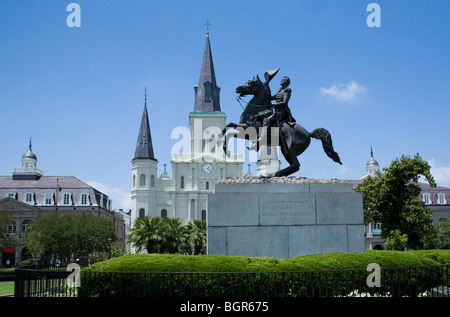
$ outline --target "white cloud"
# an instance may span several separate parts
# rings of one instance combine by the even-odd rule
[[[100,182],[92,181],[88,181],[87,184],[93,187],[108,196],[112,201],[112,209],[122,209],[127,212],[131,207],[131,192],[126,192],[119,188],[111,188],[104,184]]]
[[[349,82],[351,83],[346,84],[332,85],[331,87],[327,88],[324,87],[320,88],[320,93],[331,96],[337,100],[346,102],[349,101],[357,101],[359,95],[366,92],[368,89],[363,86],[358,84],[354,81]]]
[[[431,173],[433,176],[435,180],[438,185],[443,185],[450,184],[450,166],[439,166],[434,158],[428,161],[428,162],[431,167]]]

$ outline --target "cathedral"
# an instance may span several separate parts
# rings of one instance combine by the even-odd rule
[[[132,161],[131,218],[132,227],[137,218],[148,216],[166,218],[179,218],[187,222],[197,219],[206,219],[208,210],[207,203],[208,195],[214,192],[215,185],[222,179],[230,177],[242,177],[243,160],[241,154],[234,154],[226,155],[218,147],[216,137],[225,126],[226,114],[221,110],[220,101],[220,87],[217,86],[209,37],[207,34],[198,85],[194,87],[195,96],[194,109],[189,114],[190,142],[190,153],[172,153],[172,178],[167,174],[165,167],[162,174],[158,177],[158,161],[154,154],[149,117],[146,101],[145,102],[134,157]]]

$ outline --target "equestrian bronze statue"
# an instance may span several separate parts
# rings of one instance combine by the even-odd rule
[[[272,146],[280,146],[281,151],[289,166],[279,171],[274,175],[275,177],[288,176],[296,172],[300,169],[300,164],[297,157],[305,151],[310,144],[311,137],[322,141],[323,148],[326,154],[335,162],[342,164],[338,154],[333,150],[331,135],[325,128],[319,128],[309,132],[295,121],[292,115],[288,104],[291,94],[291,89],[289,88],[290,80],[288,77],[283,77],[279,91],[272,97],[269,85],[270,81],[277,73],[279,69],[272,71],[265,72],[265,82],[261,81],[258,75],[244,84],[236,88],[239,98],[248,95],[253,95],[253,97],[246,105],[238,123],[229,123],[222,132],[223,136],[230,128],[237,129],[237,133],[233,133],[232,137],[248,139],[254,143],[249,149],[258,151],[261,145]],[[223,147],[226,154],[227,152],[227,137],[223,138]],[[251,138],[249,131],[256,131]],[[275,99],[274,103],[270,102]]]

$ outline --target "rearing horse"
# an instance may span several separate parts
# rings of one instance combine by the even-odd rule
[[[300,164],[297,157],[305,151],[310,144],[311,138],[320,139],[322,142],[323,148],[328,157],[337,163],[342,164],[338,154],[333,150],[331,135],[325,128],[319,128],[309,132],[304,128],[298,124],[283,123],[279,129],[279,143],[281,151],[289,166],[275,173],[275,177],[291,175],[300,169]],[[241,96],[250,95],[254,97],[249,101],[240,117],[240,121],[238,124],[234,123],[229,123],[222,132],[224,136],[228,128],[240,128],[238,133],[232,135],[233,137],[247,139],[249,139],[249,134],[245,130],[251,127],[255,128],[257,136],[260,128],[262,125],[262,118],[257,115],[264,111],[268,111],[272,114],[272,106],[270,101],[271,95],[268,82],[264,83],[257,76],[236,88],[236,92]],[[226,136],[224,139],[223,147],[226,154],[227,148]],[[274,128],[268,129],[268,138],[270,141],[270,131]]]

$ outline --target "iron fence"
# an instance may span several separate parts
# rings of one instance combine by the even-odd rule
[[[192,273],[170,272],[106,272],[83,270],[78,272],[68,271],[64,268],[49,268],[45,269],[17,268],[15,274],[15,297],[365,297],[403,297],[442,296],[449,297],[449,265],[439,266],[391,268],[381,268],[379,276],[379,285],[371,287],[368,281],[369,273],[366,269],[354,270],[280,272],[220,272]]]

